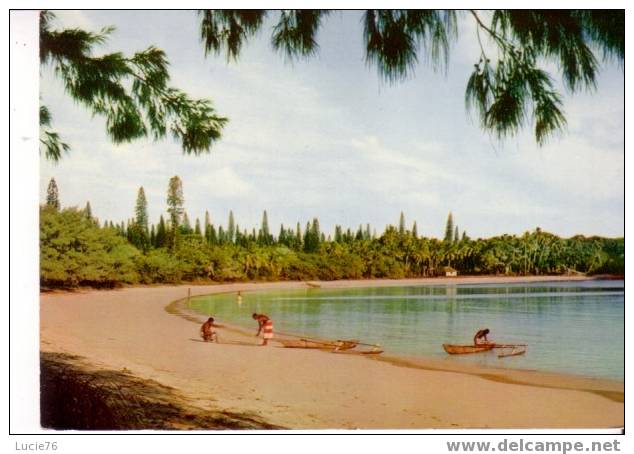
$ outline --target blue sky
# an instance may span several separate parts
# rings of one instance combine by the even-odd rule
[[[359,12],[336,13],[327,19],[318,37],[319,55],[309,60],[290,63],[270,48],[268,27],[246,46],[238,62],[227,63],[224,56],[205,56],[199,39],[198,18],[194,12],[59,11],[57,24],[96,30],[109,24],[118,27],[103,51],[135,52],[153,44],[167,52],[173,84],[194,96],[212,99],[219,113],[231,118],[222,139],[207,156],[183,156],[179,144],[167,139],[162,141],[142,140],[119,146],[109,143],[102,118],[95,118],[64,95],[63,87],[47,68],[42,71],[41,96],[53,114],[54,126],[73,147],[69,155],[56,165],[42,159],[40,175],[42,201],[50,178],[56,177],[63,206],[84,206],[88,199],[97,218],[118,221],[132,217],[137,190],[142,185],[148,197],[150,220],[155,223],[164,211],[168,178],[177,174],[183,179],[186,209],[192,221],[208,210],[214,223],[226,223],[230,209],[241,227],[258,227],[264,208],[276,233],[280,223],[291,226],[317,216],[328,233],[337,224],[354,227],[368,222],[380,232],[388,224],[396,224],[402,210],[409,225],[416,219],[420,234],[441,237],[449,210],[460,228],[473,237],[487,237],[504,233],[521,233],[537,226],[566,237],[577,233],[622,236],[624,225],[623,71],[614,64],[602,67],[596,92],[564,96],[568,130],[541,148],[536,145],[530,130],[501,143],[485,134],[465,110],[464,94],[467,78],[479,54],[470,18],[461,19],[461,38],[454,44],[447,74],[435,72],[421,60],[413,77],[396,84],[386,84],[364,61]],[[557,67],[548,65],[556,77]]]

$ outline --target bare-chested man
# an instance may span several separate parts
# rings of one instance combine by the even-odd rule
[[[487,336],[490,332],[489,328],[480,330],[475,334],[474,339],[474,345],[489,343],[488,342]]]
[[[201,327],[200,332],[201,336],[205,342],[213,341],[218,342],[217,333],[211,328],[218,328],[223,326],[221,325],[215,324],[213,316],[209,318]]]

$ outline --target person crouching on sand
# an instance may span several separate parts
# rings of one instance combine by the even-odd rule
[[[222,325],[215,324],[213,316],[209,318],[201,327],[200,332],[201,336],[205,342],[214,341],[218,344],[218,339],[217,334],[212,328],[216,327],[217,328],[222,327]]]
[[[263,334],[263,341],[261,345],[265,347],[268,343],[268,340],[273,338],[273,323],[271,319],[266,315],[262,314],[253,313],[252,318],[258,322],[258,331],[256,337],[260,335],[261,331]]]
[[[487,344],[489,343],[487,336],[490,332],[489,328],[480,330],[475,334],[474,339],[474,345],[478,345]]]

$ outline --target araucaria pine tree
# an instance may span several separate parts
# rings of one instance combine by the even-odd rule
[[[307,224],[306,230],[304,234],[304,252],[316,252],[319,248],[320,243],[322,240],[322,236],[320,230],[318,218],[314,218],[312,222]]]
[[[156,236],[155,227],[153,223],[150,228],[150,244],[155,247],[156,243]]]
[[[217,236],[217,240],[218,244],[224,244],[226,240],[226,235],[222,226],[220,225],[218,228]]]
[[[340,225],[336,225],[335,228],[334,241],[338,243],[342,243],[343,239],[342,228]]]
[[[272,238],[270,234],[268,222],[268,218],[266,210],[263,211],[262,221],[261,226],[258,237],[258,243],[260,244],[267,245],[272,243]]]
[[[167,203],[168,207],[167,211],[170,215],[170,220],[173,231],[177,229],[181,222],[181,218],[184,212],[184,200],[182,182],[178,176],[175,176],[170,179],[168,187]]]
[[[404,214],[401,210],[399,222],[399,234],[403,235],[404,233],[405,235],[405,219]]]
[[[89,201],[88,200],[84,209],[84,213],[85,217],[89,220],[92,220],[92,213],[91,206]]]
[[[190,221],[188,216],[186,212],[183,212],[183,218],[181,226],[181,230],[183,234],[188,234],[192,233],[192,230]]]
[[[447,219],[445,234],[444,241],[447,242],[452,242],[453,238],[454,230],[453,220],[452,213],[450,212]]]
[[[297,222],[295,232],[295,238],[294,245],[296,249],[297,250],[301,250],[303,242],[303,241],[300,222]]]
[[[460,240],[459,233],[459,229],[457,225],[456,225],[455,229],[454,238],[454,242],[458,242]]]
[[[165,247],[167,244],[167,230],[163,216],[161,214],[156,233],[155,242],[155,247],[158,248]]]
[[[208,211],[206,209],[205,213],[204,224],[204,236],[207,242],[211,244],[211,231],[212,227],[211,223],[211,219]],[[215,239],[215,235],[214,233],[214,237]]]
[[[218,241],[217,236],[216,230],[213,224],[208,225],[208,233],[206,238],[208,243],[214,245],[216,245]]]
[[[55,179],[51,177],[47,190],[46,204],[58,210],[60,209],[59,194],[57,185]]]
[[[235,227],[234,242],[236,244],[242,244],[242,235],[240,229],[239,224],[236,223]]]
[[[281,224],[280,227],[280,231],[278,237],[278,242],[285,245],[287,244],[286,231],[283,224]]]
[[[311,226],[310,222],[307,222],[304,232],[303,237],[303,250],[306,252],[311,252]]]
[[[230,210],[229,215],[226,237],[227,241],[231,243],[235,241],[236,232],[234,216],[232,210]]]
[[[180,230],[181,218],[184,212],[184,200],[182,182],[178,176],[175,176],[170,179],[168,187],[167,200],[168,209],[167,210],[170,216],[171,235],[168,242],[170,247],[174,247],[178,241]]]
[[[148,224],[147,203],[144,188],[140,187],[138,191],[135,208],[135,222],[144,232],[148,233]]]
[[[414,238],[418,238],[417,224],[416,221],[414,221],[412,229],[412,235]]]

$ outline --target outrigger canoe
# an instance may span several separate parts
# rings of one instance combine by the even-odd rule
[[[467,354],[478,353],[487,351],[492,350],[495,346],[495,344],[469,345],[442,344],[444,349],[448,354]]]
[[[510,356],[515,356],[525,354],[527,348],[526,344],[504,344],[488,343],[490,344],[466,345],[444,344],[443,345],[444,350],[449,354],[466,354],[479,353],[489,351],[495,348],[504,350],[497,355],[500,358]]]
[[[316,349],[340,351],[352,349],[358,345],[359,341],[357,340],[320,341],[305,339],[295,339],[291,340],[287,339],[277,339],[285,348],[299,348]]]

